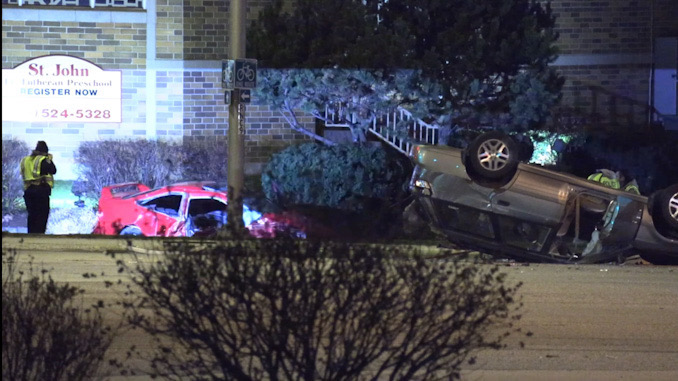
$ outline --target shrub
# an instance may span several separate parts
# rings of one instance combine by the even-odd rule
[[[2,146],[2,216],[15,212],[19,209],[20,202],[16,202],[23,196],[23,183],[20,168],[20,163],[22,158],[30,153],[30,150],[26,143],[17,139],[3,139]]]
[[[76,161],[80,166],[80,180],[74,183],[74,191],[83,196],[98,199],[102,188],[112,184],[126,182],[140,182],[152,188],[179,181],[204,180],[211,180],[225,183],[227,176],[227,146],[224,141],[214,140],[199,141],[193,140],[179,144],[160,141],[134,140],[109,140],[82,143],[76,156]]]
[[[328,207],[351,211],[360,211],[367,208],[370,203],[376,201],[394,201],[400,199],[405,193],[405,186],[409,173],[407,166],[402,160],[398,160],[381,147],[374,145],[341,145],[327,146],[314,143],[307,143],[289,147],[273,156],[262,173],[262,188],[269,199],[282,205],[293,204],[304,204]]]
[[[140,182],[152,188],[180,180],[182,157],[181,146],[174,143],[159,141],[135,140],[105,140],[107,141],[82,142],[74,159],[79,166],[81,178],[86,181],[86,196],[98,199],[101,191],[104,187],[112,184],[126,182]]]
[[[28,272],[19,271],[16,253],[2,252],[3,281],[2,286],[2,380],[62,380],[67,381],[91,379],[95,374],[102,359],[112,340],[113,332],[110,327],[104,325],[99,305],[83,310],[81,306],[75,306],[74,299],[84,291],[68,284],[58,285],[44,270],[37,274],[30,261]]]
[[[345,239],[390,239],[400,234],[402,213],[408,193],[406,185],[411,173],[411,165],[404,156],[390,152],[377,145],[344,145],[326,146],[314,143],[309,143],[290,147],[273,156],[262,173],[261,180],[263,191],[267,198],[280,207],[293,209],[306,215],[326,226],[332,226],[337,235]]]
[[[202,180],[225,181],[227,178],[227,143],[222,140],[191,140],[183,142],[182,149],[183,153],[182,160],[182,171],[184,180]]]
[[[505,337],[516,330],[511,326],[518,318],[515,296],[519,285],[507,285],[497,265],[479,265],[470,261],[429,261],[394,248],[282,239],[278,240],[245,240],[203,244],[198,248],[185,243],[166,244],[166,252],[159,255],[134,254],[134,261],[118,260],[120,271],[129,273],[135,286],[131,300],[124,301],[132,323],[154,337],[157,351],[150,360],[154,373],[171,379],[334,380],[374,379],[419,380],[459,378],[460,365],[475,358],[473,352],[485,348],[500,348]]]

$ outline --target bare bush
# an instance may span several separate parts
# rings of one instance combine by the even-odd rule
[[[20,171],[20,163],[22,158],[30,153],[30,149],[24,142],[17,139],[3,139],[2,146],[2,215],[5,216],[6,214],[16,212],[20,203],[20,199],[23,195],[23,182]]]
[[[171,142],[140,140],[105,140],[107,141],[82,142],[74,159],[79,165],[80,175],[86,182],[86,187],[83,191],[84,195],[97,199],[103,187],[117,183],[130,182],[140,182],[152,188],[179,180],[181,176],[181,146]]]
[[[182,148],[183,155],[182,168],[182,178],[185,180],[201,180],[226,181],[227,177],[227,144],[225,140],[210,139],[208,140],[194,140],[184,141]]]
[[[130,182],[140,182],[152,188],[169,184],[178,181],[203,180],[226,181],[227,176],[226,172],[226,142],[217,140],[208,140],[202,141],[192,140],[179,144],[170,142],[142,140],[109,140],[103,141],[81,143],[75,160],[79,164],[80,178],[75,184],[78,194],[97,199],[103,187],[117,183]]]
[[[396,249],[370,245],[282,240],[228,241],[210,244],[202,243],[200,248],[183,243],[167,244],[165,253],[158,256],[137,254],[136,261],[117,261],[121,271],[128,271],[140,292],[127,304],[133,325],[141,328],[154,337],[158,349],[151,361],[155,374],[171,379],[298,380],[411,380],[448,379],[459,378],[460,366],[466,361],[474,362],[473,353],[481,348],[501,348],[504,338],[514,331],[513,324],[520,316],[516,313],[522,304],[514,299],[519,285],[507,285],[497,266],[476,264],[469,261],[429,261]]]
[[[75,298],[85,291],[66,284],[57,285],[45,269],[39,272],[33,268],[32,259],[28,263],[29,267],[27,273],[18,268],[16,252],[2,252],[2,380],[62,380],[67,381],[91,379],[96,373],[100,363],[112,340],[113,330],[108,326],[104,325],[101,310],[103,302],[86,309],[75,303]]]

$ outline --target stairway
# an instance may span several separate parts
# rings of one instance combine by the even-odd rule
[[[379,115],[372,120],[369,130],[372,134],[402,153],[408,155],[413,144],[428,144],[433,145],[438,144],[439,138],[439,126],[426,123],[418,119],[413,117],[411,113],[402,108],[398,108],[397,110]],[[326,105],[324,118],[326,127],[349,127],[349,122],[356,120],[355,115],[349,115],[346,109],[340,106],[334,107]]]

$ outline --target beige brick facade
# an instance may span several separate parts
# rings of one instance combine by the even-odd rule
[[[156,6],[156,15],[157,19],[156,24],[156,58],[167,60],[184,60],[184,41],[185,37],[183,0],[158,0]]]
[[[593,1],[585,0],[557,0],[551,2],[556,19],[556,29],[559,33],[558,45],[561,55],[554,65],[565,78],[562,104],[566,107],[572,107],[590,117],[593,122],[617,125],[632,123],[637,125],[647,122],[652,66],[652,48],[654,40],[659,37],[678,37],[678,0],[650,0],[646,1],[626,0]]]
[[[223,1],[210,2],[174,0],[154,1],[155,11],[152,15],[142,9],[79,8],[66,10],[49,6],[50,15],[41,14],[45,7],[3,5],[2,38],[2,68],[10,69],[30,59],[46,55],[62,54],[83,58],[107,70],[120,70],[122,74],[122,123],[93,123],[3,122],[3,138],[19,137],[31,146],[40,138],[48,141],[57,161],[61,163],[59,174],[61,179],[78,177],[73,158],[80,141],[138,138],[176,140],[189,139],[220,139],[227,145],[228,107],[224,102],[224,91],[220,85],[220,61],[228,58],[228,3]],[[273,153],[292,143],[309,140],[304,136],[294,132],[266,105],[251,105],[247,112],[245,142],[246,163],[250,171],[257,171]],[[248,2],[248,17],[253,20],[259,9],[271,0]],[[303,117],[310,127],[315,124],[311,117]],[[117,20],[107,23],[101,19]],[[148,41],[149,34],[155,43]],[[123,22],[130,19],[138,22]]]
[[[146,23],[100,23],[86,22],[24,21],[2,20],[2,68],[11,68],[31,58],[53,54],[64,54],[83,58],[97,65],[110,69],[145,69],[146,57]]]
[[[34,123],[2,122],[3,138],[19,137],[32,146],[39,139],[46,139],[61,162],[60,177],[78,177],[72,158],[80,142],[101,139],[147,138],[152,139],[226,139],[228,124],[228,107],[223,103],[224,92],[219,83],[221,60],[229,57],[229,1],[167,0],[150,0],[145,2],[148,9],[38,7],[29,5],[17,6],[15,1],[3,1],[2,24],[2,68],[10,69],[30,59],[45,55],[62,54],[83,58],[107,70],[121,70],[123,123]],[[554,0],[551,5],[557,17],[560,56],[554,65],[566,77],[563,104],[600,116],[603,120],[643,122],[643,105],[648,105],[651,62],[651,43],[655,37],[678,36],[678,6],[676,0],[616,0],[612,1]],[[247,106],[246,160],[250,168],[257,169],[275,152],[292,143],[309,140],[305,136],[290,129],[278,113],[264,105],[254,104]],[[270,0],[248,0],[247,17],[251,21]],[[313,118],[306,116],[302,120],[309,130],[314,126]]]
[[[560,34],[558,43],[562,54],[593,53],[644,53],[648,51],[650,39],[650,6],[640,6],[640,3],[651,3],[628,0],[620,0],[600,2],[585,0],[572,0],[570,1],[557,1],[552,3],[554,12],[557,16],[557,23]]]

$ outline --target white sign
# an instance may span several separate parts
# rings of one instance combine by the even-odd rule
[[[234,72],[235,60],[227,60],[222,62],[222,88],[229,90],[233,90],[235,81]]]
[[[122,73],[118,70],[106,71],[94,64],[81,58],[63,55],[50,55],[31,59],[12,69],[2,69],[2,120],[24,122],[79,122],[120,123],[122,119]]]
[[[2,4],[9,4],[21,6],[29,5],[30,6],[41,6],[45,7],[49,6],[53,7],[57,6],[78,7],[85,7],[89,8],[102,7],[115,7],[138,8],[146,9],[144,5],[144,0],[64,0],[7,0],[2,2]]]

